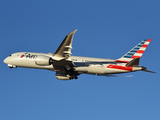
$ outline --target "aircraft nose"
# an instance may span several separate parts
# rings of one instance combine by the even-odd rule
[[[9,61],[8,58],[9,57],[5,58],[3,62],[6,64],[8,64]]]

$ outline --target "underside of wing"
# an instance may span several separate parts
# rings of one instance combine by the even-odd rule
[[[68,71],[72,69],[74,67],[75,67],[74,63],[72,61],[68,61],[64,59],[61,59],[63,60],[53,62],[53,66],[55,70],[64,71],[68,70],[66,71]]]

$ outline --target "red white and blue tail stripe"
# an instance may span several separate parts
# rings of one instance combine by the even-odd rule
[[[152,39],[145,39],[147,40],[143,40],[132,49],[123,56],[115,61],[116,62],[125,62],[126,63],[130,61],[135,58],[141,58],[141,57],[149,44],[151,40]]]

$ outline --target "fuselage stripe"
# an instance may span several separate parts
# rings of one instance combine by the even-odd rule
[[[128,67],[116,65],[110,65],[108,66],[107,67],[107,68],[118,69],[123,70],[132,71],[133,67]]]
[[[117,60],[114,62],[126,63],[130,62],[129,61]]]

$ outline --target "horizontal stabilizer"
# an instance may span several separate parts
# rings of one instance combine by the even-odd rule
[[[156,72],[151,71],[147,70],[141,70],[145,72],[156,73]]]
[[[142,71],[146,72],[155,73],[157,73],[152,71],[147,70],[147,68],[146,67],[142,67]]]
[[[130,62],[126,64],[127,67],[138,66],[139,66],[139,62],[140,58],[134,58],[134,59],[130,61]]]

